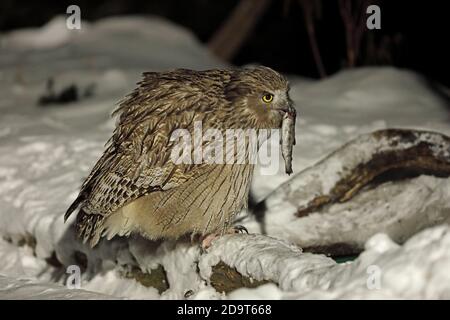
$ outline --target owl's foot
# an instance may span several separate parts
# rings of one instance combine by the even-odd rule
[[[245,227],[241,225],[237,225],[233,227],[229,230],[234,230],[234,232],[231,232],[231,234],[236,233],[244,233],[248,234],[249,233],[246,227]]]
[[[236,225],[227,230],[223,233],[217,233],[217,232],[209,234],[201,238],[201,248],[204,250],[208,249],[211,245],[213,240],[214,240],[224,234],[228,234],[247,233],[248,235],[248,231],[244,226],[240,225]]]

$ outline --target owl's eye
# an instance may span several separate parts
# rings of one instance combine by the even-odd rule
[[[264,103],[268,103],[272,102],[274,97],[273,94],[267,93],[263,95],[262,100]]]

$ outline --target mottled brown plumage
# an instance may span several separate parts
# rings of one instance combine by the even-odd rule
[[[117,125],[104,153],[82,186],[78,196],[65,215],[66,220],[75,209],[80,207],[76,223],[79,236],[94,246],[102,236],[127,235],[133,232],[138,232],[151,239],[164,238],[177,238],[186,234],[199,234],[204,235],[214,232],[224,232],[232,222],[234,215],[246,206],[253,169],[253,164],[174,164],[169,157],[176,142],[169,139],[175,129],[186,129],[192,133],[194,121],[202,121],[203,130],[215,127],[223,132],[227,129],[259,129],[280,128],[283,115],[292,106],[288,94],[288,84],[284,77],[269,68],[259,67],[249,69],[240,69],[196,71],[181,69],[165,72],[146,72],[137,88],[121,102],[114,114],[118,116]],[[273,101],[266,103],[261,98],[268,93],[273,95]]]

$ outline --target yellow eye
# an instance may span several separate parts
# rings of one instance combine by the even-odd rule
[[[268,94],[264,94],[262,98],[262,100],[264,103],[268,103],[272,102],[274,97],[273,94],[267,93]]]

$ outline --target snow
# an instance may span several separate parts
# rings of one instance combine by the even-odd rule
[[[369,239],[364,252],[352,263],[338,264],[331,259],[324,256],[305,253],[301,254],[293,247],[290,252],[288,244],[281,251],[278,246],[270,249],[270,242],[258,235],[244,240],[237,237],[217,239],[221,242],[219,247],[225,246],[230,250],[212,251],[203,259],[212,260],[219,258],[243,273],[257,275],[261,278],[275,280],[280,286],[269,284],[253,289],[238,289],[231,293],[228,298],[233,299],[245,299],[253,297],[263,298],[294,299],[450,299],[450,278],[447,270],[450,264],[450,252],[448,248],[450,241],[450,227],[446,225],[428,229],[414,236],[402,246],[395,243],[383,234],[378,234]],[[254,255],[259,250],[263,250],[265,254],[258,255],[258,261],[250,260],[244,255]],[[258,240],[267,243],[261,248]]]
[[[194,292],[188,299],[393,298],[450,298],[449,211],[450,179],[422,176],[400,183],[384,185],[356,196],[351,202],[333,205],[320,215],[314,214],[292,221],[294,206],[271,192],[289,178],[281,166],[278,175],[269,177],[256,173],[251,191],[259,200],[268,195],[271,209],[266,218],[268,237],[253,234],[249,236],[226,236],[217,240],[206,253],[188,243],[163,242],[152,244],[137,237],[129,240],[115,239],[92,250],[77,241],[69,224],[63,224],[63,214],[75,196],[82,181],[98,158],[114,126],[114,120],[108,117],[117,102],[132,89],[143,71],[160,70],[179,67],[199,69],[226,66],[210,54],[187,30],[155,17],[114,17],[90,24],[82,22],[82,30],[67,31],[63,17],[57,17],[41,28],[15,31],[0,36],[0,298],[79,299],[127,298],[148,299],[184,299],[187,291]],[[296,125],[297,143],[294,150],[293,169],[303,177],[298,180],[299,200],[329,188],[344,162],[323,162],[326,166],[302,171],[323,158],[338,147],[361,134],[388,127],[419,128],[450,134],[448,104],[431,90],[421,76],[408,71],[384,67],[344,71],[325,80],[315,81],[291,77],[291,95],[296,105],[299,117]],[[267,284],[254,289],[239,289],[226,296],[215,291],[208,282],[211,267],[220,259],[255,279],[271,279],[280,285]],[[366,249],[356,261],[339,265],[326,256],[303,253],[299,246],[326,244],[336,240],[353,242]],[[94,95],[69,104],[42,108],[36,105],[50,77],[54,79],[56,92],[73,83],[82,89],[95,84]],[[134,262],[146,273],[161,264],[166,271],[170,289],[160,295],[155,288],[148,288],[121,275]],[[82,290],[65,288],[65,277],[54,277],[61,270],[46,261],[54,254],[63,265],[77,264],[74,252],[84,253],[88,262],[87,269],[82,278]],[[369,290],[367,268],[374,265],[382,272],[381,289]],[[260,233],[259,225],[248,217],[243,223],[253,232]],[[365,147],[353,152],[364,156]],[[31,238],[35,243],[22,244]],[[447,150],[435,150],[444,154]]]
[[[53,300],[57,299],[59,300],[74,299],[79,300],[118,299],[115,297],[77,289],[68,289],[59,285],[34,281],[27,279],[11,278],[0,275],[0,299],[18,299],[23,300],[28,299],[37,300],[35,299],[48,300]]]
[[[5,48],[26,49],[50,49],[69,43],[71,36],[75,34],[65,27],[66,22],[64,17],[60,16],[53,19],[40,29],[22,29],[13,31],[6,37],[1,39],[0,45]]]

